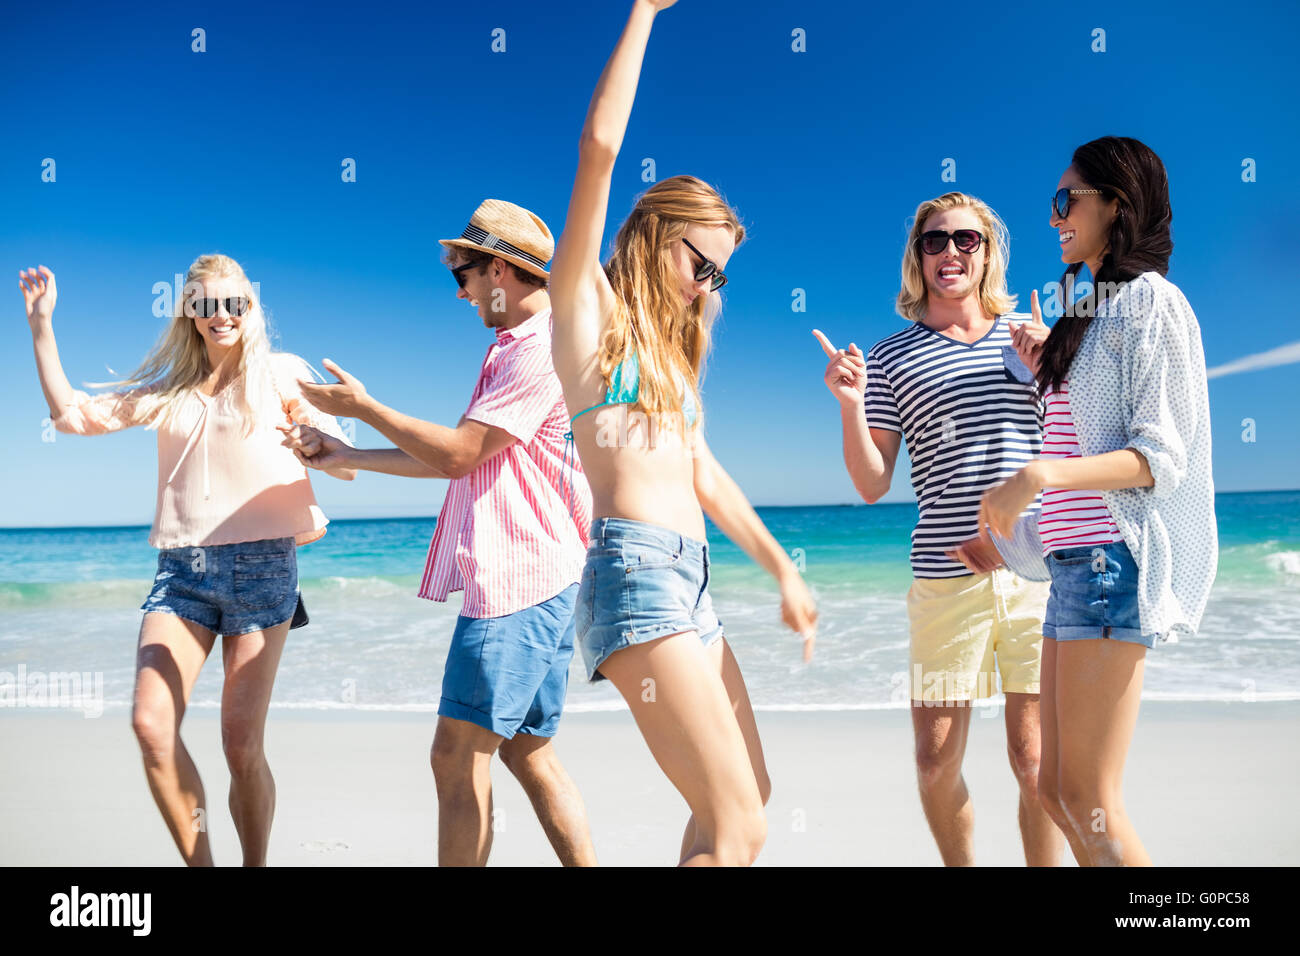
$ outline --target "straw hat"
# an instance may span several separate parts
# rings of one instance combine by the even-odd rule
[[[546,266],[554,251],[554,240],[552,234],[542,219],[520,206],[502,200],[488,199],[480,204],[460,238],[439,240],[441,245],[485,252],[512,263],[537,276],[550,278]]]

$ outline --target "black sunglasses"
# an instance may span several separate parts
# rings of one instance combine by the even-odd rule
[[[1088,189],[1061,187],[1052,198],[1052,210],[1058,217],[1063,219],[1068,217],[1073,195],[1093,194],[1100,195],[1103,191],[1096,189]]]
[[[480,263],[470,262],[454,268],[450,270],[460,289],[465,289],[466,277],[462,274],[467,270],[473,268]]]
[[[234,317],[239,317],[245,314],[250,308],[250,301],[247,297],[237,296],[222,298],[194,298],[189,301],[189,313],[192,317],[209,318],[215,317],[218,313],[219,305],[224,302],[227,313]]]
[[[710,291],[716,291],[726,284],[727,276],[719,270],[716,264],[705,256],[684,237],[681,238],[683,242],[691,251],[704,262],[695,270],[694,277],[696,281],[702,281],[712,276],[712,281]]]
[[[932,255],[940,254],[946,249],[950,239],[954,242],[957,250],[963,253],[972,253],[978,250],[985,237],[978,230],[968,229],[959,229],[951,233],[941,230],[932,230],[922,233],[918,240],[923,252]]]

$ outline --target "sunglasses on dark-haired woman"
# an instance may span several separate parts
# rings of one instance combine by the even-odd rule
[[[1052,211],[1061,219],[1067,219],[1072,201],[1072,196],[1090,194],[1100,195],[1103,191],[1096,189],[1089,189],[1061,187],[1052,198]]]

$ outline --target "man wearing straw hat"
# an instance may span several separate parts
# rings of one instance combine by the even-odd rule
[[[374,400],[358,380],[328,359],[323,363],[339,384],[303,386],[307,398],[320,410],[361,419],[395,443],[395,449],[356,450],[322,433],[303,429],[297,445],[301,458],[316,468],[333,468],[346,459],[351,467],[397,475],[451,479],[417,593],[427,599],[444,602],[452,591],[464,590],[463,604],[448,654],[431,757],[439,803],[439,864],[484,865],[492,844],[490,762],[496,751],[527,793],[562,864],[591,866],[595,861],[582,799],[551,745],[563,708],[574,638],[573,606],[584,562],[591,519],[591,492],[580,471],[570,494],[563,477],[567,409],[551,361],[551,315],[546,266],[554,250],[553,236],[542,219],[512,203],[489,198],[479,206],[459,239],[440,240],[461,298],[473,305],[485,326],[495,331],[468,406],[455,428],[408,417]]]

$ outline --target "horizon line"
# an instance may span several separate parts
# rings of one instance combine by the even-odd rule
[[[149,529],[153,523],[137,523],[76,524],[66,525],[44,524],[20,525],[0,525],[0,531],[71,530]],[[916,501],[878,502],[873,505],[863,502],[824,503],[765,505],[754,505],[755,509],[796,508],[832,508],[845,507],[916,506]],[[426,515],[383,515],[363,517],[342,517],[330,518],[328,522],[399,521],[436,520],[438,513]],[[1278,489],[1226,490],[1216,490],[1215,495],[1273,494],[1291,492],[1300,492],[1300,488],[1276,488]]]

